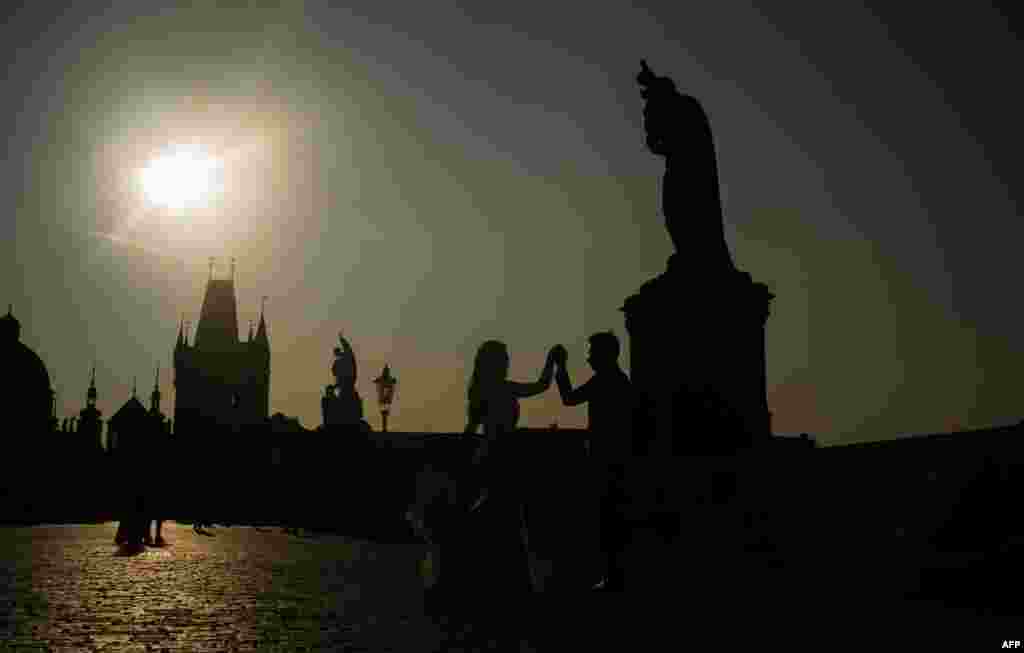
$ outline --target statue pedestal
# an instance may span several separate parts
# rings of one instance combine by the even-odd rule
[[[623,305],[629,339],[632,383],[639,396],[634,432],[641,453],[662,456],[685,455],[727,455],[768,439],[772,435],[766,393],[765,325],[772,295],[764,284],[754,282],[748,273],[729,269],[713,276],[704,271],[685,271],[673,256],[665,273],[647,283]]]
[[[770,444],[771,428],[766,392],[765,325],[772,295],[764,284],[754,282],[749,274],[729,268],[714,276],[701,269],[684,269],[674,256],[665,273],[647,283],[623,305],[629,339],[632,383],[638,397],[633,436],[638,456],[627,463],[627,530],[634,549],[626,554],[627,586],[642,591],[682,582],[712,595],[743,558],[744,542],[754,536],[742,525],[751,499],[749,468],[756,467],[764,451],[755,447]]]
[[[355,392],[335,394],[331,392],[321,399],[323,422],[326,426],[359,427],[363,420],[363,410],[362,401]]]

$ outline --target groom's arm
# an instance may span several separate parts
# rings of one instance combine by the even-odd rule
[[[564,366],[560,365],[555,375],[556,382],[558,386],[559,392],[563,405],[568,406],[575,406],[589,401],[591,385],[593,378],[578,388],[573,389],[568,372]]]

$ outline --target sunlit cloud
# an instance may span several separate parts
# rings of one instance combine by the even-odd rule
[[[172,259],[183,262],[187,262],[185,258],[174,253],[170,248],[160,249],[151,246],[143,241],[114,233],[106,233],[95,231],[91,235],[100,240],[112,243],[115,245],[136,250],[148,254],[160,257]]]

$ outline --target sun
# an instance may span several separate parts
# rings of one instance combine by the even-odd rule
[[[150,161],[140,174],[141,189],[148,201],[157,206],[173,209],[198,208],[208,205],[219,189],[219,182],[222,176],[222,163],[198,146],[175,146]]]

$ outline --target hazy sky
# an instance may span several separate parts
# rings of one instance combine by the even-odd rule
[[[42,355],[58,391],[61,417],[81,409],[94,358],[103,413],[110,416],[129,396],[133,375],[146,395],[160,361],[167,412],[173,404],[169,366],[179,318],[197,319],[210,256],[236,259],[242,331],[265,295],[272,354],[271,407],[315,427],[338,330],[346,331],[360,360],[359,388],[371,421],[378,425],[372,380],[387,360],[400,380],[391,425],[395,430],[462,430],[466,384],[475,348],[488,337],[508,342],[514,378],[535,377],[551,344],[566,343],[575,380],[586,380],[585,335],[611,327],[624,338],[622,300],[663,269],[671,248],[657,206],[661,162],[644,149],[636,74],[640,57],[703,101],[715,130],[728,236],[736,264],[776,292],[767,330],[769,398],[776,433],[811,432],[831,444],[1016,421],[1024,415],[1017,378],[1024,362],[1024,308],[1019,298],[1020,198],[1021,102],[1017,90],[1022,48],[1007,17],[974,3],[916,14],[851,3],[655,3],[644,9],[625,2],[418,3],[373,1],[345,10],[319,2],[255,9],[247,2],[194,2],[168,8],[135,0],[111,3],[33,4],[0,27],[4,63],[5,182],[0,303],[13,303],[26,343]],[[141,197],[132,176],[163,148],[193,142],[224,158],[224,190],[209,207],[175,214],[156,209]],[[522,403],[524,425],[584,425],[586,408],[562,409],[554,392]]]

